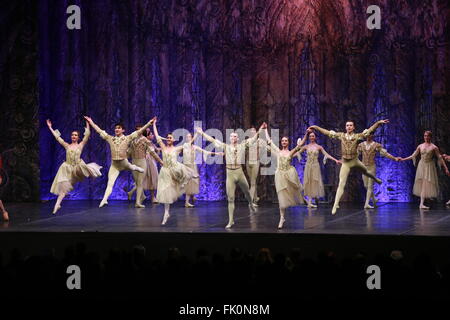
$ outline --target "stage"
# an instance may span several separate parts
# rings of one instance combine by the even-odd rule
[[[236,203],[235,224],[232,229],[224,229],[228,219],[227,202],[198,202],[195,208],[185,208],[182,200],[171,207],[171,216],[166,226],[161,226],[163,206],[147,203],[147,207],[140,209],[134,208],[134,202],[109,200],[109,205],[103,208],[98,208],[99,201],[63,201],[63,208],[54,216],[52,212],[54,201],[43,203],[8,203],[11,219],[8,223],[3,223],[1,232],[111,232],[192,233],[270,233],[317,234],[368,235],[389,235],[450,236],[450,210],[442,205],[430,210],[419,210],[416,203],[381,203],[377,209],[363,209],[363,204],[342,204],[336,215],[331,215],[331,206],[322,204],[317,208],[309,208],[302,206],[287,209],[285,228],[277,230],[279,215],[277,203],[261,203],[256,213],[251,214],[245,202]]]

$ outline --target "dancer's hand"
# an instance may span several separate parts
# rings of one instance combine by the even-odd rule
[[[383,119],[385,120],[379,120],[380,125],[381,124],[385,124],[389,123],[389,120],[387,119]]]
[[[92,122],[93,122],[91,118],[87,116],[84,116],[85,120],[90,124],[92,124]]]
[[[266,122],[263,122],[260,127],[260,129],[266,129],[267,127],[267,126]]]
[[[402,158],[400,157],[395,157],[395,161],[398,162],[402,160]]]
[[[224,156],[226,154],[223,152],[215,152],[215,154],[220,156]]]
[[[48,127],[51,128],[52,128],[52,124],[50,120],[48,118],[46,121]]]
[[[200,134],[204,133],[203,132],[202,128],[198,127],[195,128],[196,132],[198,132]]]
[[[308,127],[307,131],[312,132],[314,131],[314,126],[309,126],[311,127]]]
[[[335,160],[336,164],[342,165],[342,161],[340,160],[336,160],[336,162]]]
[[[86,128],[89,129],[90,127],[90,125],[88,121],[86,121]]]
[[[155,118],[154,116],[151,120],[152,125],[154,123],[156,123],[157,119],[156,115]]]

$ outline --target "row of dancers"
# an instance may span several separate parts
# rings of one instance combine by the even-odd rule
[[[231,228],[234,224],[235,194],[236,186],[239,186],[248,202],[250,211],[255,213],[258,203],[256,178],[259,172],[259,148],[265,148],[277,157],[277,167],[275,173],[275,185],[278,197],[280,218],[278,228],[284,227],[286,209],[307,202],[308,207],[316,207],[312,200],[325,196],[318,157],[321,152],[325,160],[330,159],[340,166],[339,183],[331,213],[335,214],[339,206],[349,173],[353,168],[361,171],[367,192],[364,208],[371,209],[377,205],[372,183],[383,183],[376,175],[375,156],[379,154],[394,161],[415,160],[420,155],[413,191],[420,199],[420,209],[429,209],[424,203],[425,199],[438,197],[438,178],[434,158],[436,158],[446,174],[450,175],[445,160],[450,161],[450,156],[440,154],[438,147],[431,142],[431,131],[424,132],[424,143],[420,144],[411,156],[404,158],[393,156],[380,144],[373,140],[373,134],[378,127],[389,122],[387,119],[378,121],[369,128],[360,133],[355,133],[355,121],[346,121],[346,132],[337,132],[314,125],[308,128],[303,138],[298,140],[295,148],[289,150],[289,137],[281,137],[280,148],[271,139],[265,122],[258,129],[252,128],[252,136],[240,142],[237,132],[230,133],[229,143],[225,143],[206,134],[201,128],[197,128],[194,136],[189,134],[185,144],[175,146],[174,136],[170,132],[164,139],[158,133],[156,116],[143,126],[137,126],[135,131],[129,135],[124,135],[125,127],[121,124],[114,125],[114,135],[110,135],[96,125],[90,117],[85,116],[86,124],[84,136],[81,143],[79,131],[72,131],[71,143],[64,142],[58,131],[53,129],[50,120],[46,120],[48,127],[57,140],[66,150],[66,160],[60,167],[54,180],[50,191],[58,196],[53,212],[56,213],[61,207],[61,201],[76,183],[87,177],[97,177],[101,175],[100,166],[94,163],[85,163],[81,158],[82,151],[89,138],[91,126],[108,143],[111,153],[111,165],[109,169],[107,186],[99,207],[106,206],[116,180],[120,172],[126,170],[132,171],[136,187],[128,192],[129,199],[136,192],[135,207],[144,208],[142,203],[145,198],[144,189],[151,190],[152,202],[164,204],[163,226],[170,217],[170,206],[185,192],[185,207],[193,207],[190,201],[199,191],[199,174],[195,163],[196,151],[206,155],[224,155],[226,170],[226,191],[228,203],[228,223],[226,228]],[[316,141],[316,131],[340,142],[342,159],[338,160],[325,151]],[[293,156],[307,153],[303,186],[292,163]],[[193,144],[199,134],[224,152],[213,152],[207,151]],[[246,150],[257,145],[257,151],[245,159]],[[158,147],[152,141],[153,134],[146,135],[147,129],[152,126]],[[242,163],[246,163],[246,170],[250,180],[250,187],[242,167]],[[179,153],[183,152],[183,164],[177,160]],[[162,165],[158,174],[156,162]],[[128,157],[132,158],[132,163],[128,162]],[[162,158],[157,154],[160,150]],[[358,159],[362,154],[362,162]],[[310,142],[305,145],[307,138]]]

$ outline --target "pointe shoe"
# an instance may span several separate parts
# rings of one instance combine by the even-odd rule
[[[170,216],[170,214],[168,213],[164,213],[163,222],[162,220],[162,225],[165,225],[166,224],[168,219]]]
[[[60,204],[59,206],[55,206],[55,207],[52,213],[54,214],[58,213],[56,212],[61,208]]]
[[[234,225],[234,221],[230,221],[232,222],[229,222],[225,228],[228,229],[229,229]]]
[[[285,221],[285,218],[281,217],[278,225],[278,229],[282,229]]]
[[[382,180],[378,178],[374,180],[376,181],[375,182],[378,184],[382,184]]]
[[[137,203],[135,204],[135,208],[145,208],[145,205],[144,205]]]
[[[255,202],[253,202],[253,206],[255,207],[259,207],[259,205]]]
[[[154,198],[152,201],[153,204],[158,204],[159,202]]]
[[[423,209],[427,210],[431,208],[424,205],[420,205],[419,208],[419,209]]]
[[[188,208],[192,208],[195,206],[189,203],[185,203],[185,207]]]
[[[366,204],[364,207],[364,209],[374,209],[374,207],[369,204]]]
[[[317,205],[310,203],[308,204],[308,208],[317,208]]]
[[[333,206],[332,210],[331,214],[332,212],[332,215],[335,215],[337,210],[338,206]]]
[[[99,208],[101,208],[108,204],[109,203],[105,200],[102,200],[100,204],[99,203]]]
[[[4,221],[9,221],[9,216],[7,211],[3,211],[2,217]]]
[[[257,211],[256,207],[252,202],[250,205],[249,203],[249,208],[251,213],[253,213]]]
[[[446,204],[446,206],[450,206],[450,199]]]

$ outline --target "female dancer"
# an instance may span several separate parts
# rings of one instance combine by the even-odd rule
[[[4,187],[7,185],[8,179],[8,175],[7,175],[6,171],[3,170],[2,165],[2,160],[0,156],[0,210],[2,213],[2,219],[5,221],[9,221],[9,217],[8,213],[5,208],[1,199]]]
[[[193,144],[196,138],[196,133],[193,138],[191,133],[186,134],[186,143],[184,143],[182,148],[183,152],[183,162],[188,168],[192,169],[197,177],[198,177],[198,170],[196,162],[195,164],[196,154],[197,151],[204,153],[206,155],[214,155],[225,154],[222,152],[213,152],[207,151]],[[195,195],[199,193],[199,178],[193,178],[187,184],[185,188],[185,192],[186,196],[185,201],[185,207],[190,208],[195,206],[189,202],[192,196],[194,201]]]
[[[443,154],[443,159],[448,162],[450,162],[450,156],[446,154]],[[450,199],[448,202],[447,200],[446,206],[450,206]],[[449,175],[450,177],[450,174]]]
[[[158,176],[158,186],[157,201],[164,204],[165,210],[162,225],[165,225],[170,216],[169,212],[171,204],[177,200],[179,196],[184,193],[184,189],[186,185],[190,180],[198,177],[194,171],[183,164],[177,161],[177,155],[182,150],[182,146],[175,147],[173,144],[174,141],[172,133],[167,134],[167,146],[162,140],[158,133],[156,125],[156,117],[153,126],[153,131],[162,150],[163,165]]]
[[[73,131],[71,135],[71,142],[70,144],[64,141],[60,136],[60,132],[53,129],[51,121],[47,118],[47,124],[49,129],[56,139],[66,150],[66,160],[59,168],[51,187],[50,192],[58,196],[53,212],[54,215],[61,207],[61,203],[66,194],[71,191],[76,183],[81,181],[85,178],[90,177],[97,177],[101,176],[100,170],[102,167],[95,163],[86,164],[81,158],[81,153],[89,138],[90,134],[90,127],[87,121],[83,139],[79,144],[79,131]]]
[[[341,161],[336,159],[327,153],[324,148],[316,143],[316,136],[314,132],[309,132],[308,136],[309,138],[309,144],[302,147],[299,152],[300,154],[306,151],[307,157],[306,165],[304,169],[303,183],[304,187],[304,195],[309,197],[307,198],[308,207],[312,208],[318,207],[312,203],[312,199],[316,197],[316,202],[317,204],[317,199],[325,196],[324,189],[318,157],[320,152],[324,155],[324,165],[326,162],[327,158],[331,159],[338,164],[341,164]]]
[[[275,184],[279,203],[280,217],[278,229],[282,228],[285,221],[285,214],[286,208],[304,203],[304,199],[301,193],[303,189],[296,170],[291,164],[291,160],[298,150],[299,151],[306,140],[307,134],[294,149],[289,150],[289,137],[281,137],[281,151],[271,140],[266,127],[265,131],[268,141],[267,149],[277,155],[277,168],[275,172]]]
[[[438,195],[438,181],[437,172],[434,160],[434,156],[436,157],[440,165],[444,168],[447,175],[449,175],[449,171],[439,151],[438,147],[431,142],[432,135],[431,131],[424,131],[424,143],[420,144],[412,155],[406,158],[401,158],[401,162],[412,159],[415,166],[416,158],[420,153],[420,160],[417,167],[414,186],[413,189],[413,194],[420,197],[420,202],[419,209],[428,209],[430,208],[424,205],[424,200],[427,198],[436,198]]]

